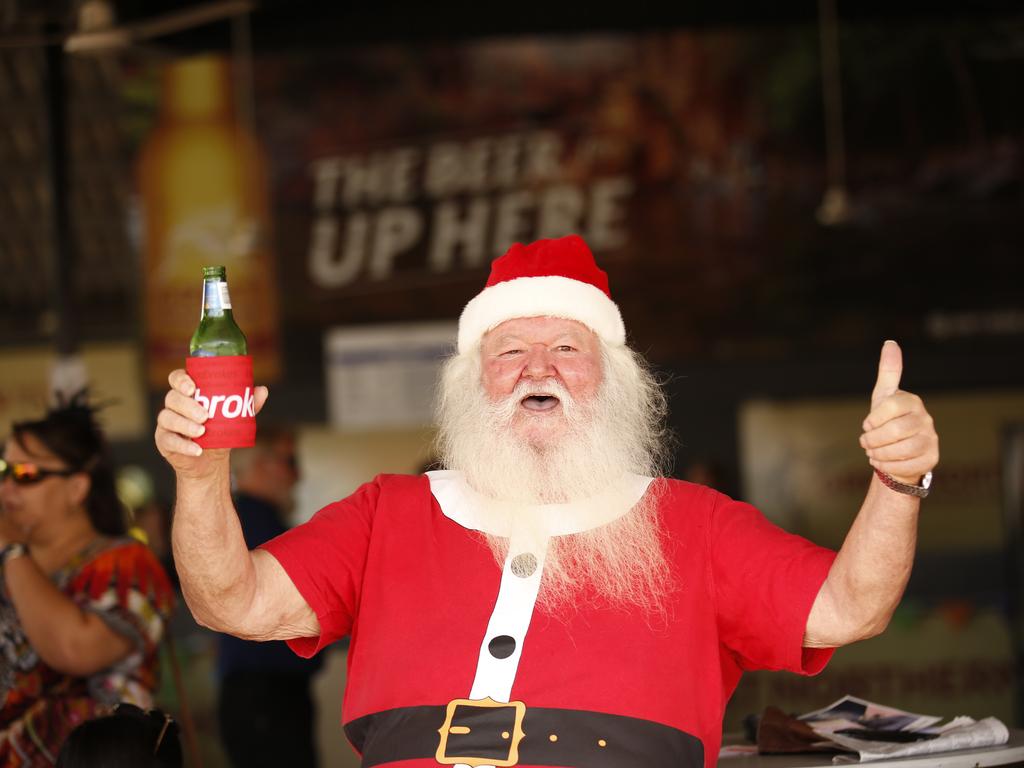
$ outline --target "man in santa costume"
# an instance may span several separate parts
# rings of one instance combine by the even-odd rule
[[[178,475],[173,545],[185,598],[199,623],[251,640],[285,639],[299,655],[309,656],[348,633],[351,637],[343,718],[346,735],[363,757],[363,765],[574,766],[597,768],[708,766],[716,763],[724,708],[744,669],[781,669],[811,675],[823,668],[834,648],[881,632],[898,602],[911,572],[919,504],[938,458],[938,437],[920,398],[900,390],[901,352],[893,341],[883,345],[877,380],[859,441],[868,455],[866,498],[838,555],[774,527],[756,509],[702,486],[663,478],[665,398],[638,356],[626,346],[623,320],[584,241],[574,236],[514,246],[493,264],[489,282],[461,313],[457,353],[445,364],[439,402],[439,450],[446,470],[415,476],[381,475],[302,525],[250,553],[231,503],[227,450],[202,450],[190,439],[200,434],[207,412],[192,399],[194,385],[184,371],[174,371],[155,441]],[[260,387],[255,403],[261,407],[268,393]]]

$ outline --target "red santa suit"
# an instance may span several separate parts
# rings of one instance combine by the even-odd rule
[[[503,569],[499,569],[481,531],[489,533],[475,496],[458,472],[435,472],[423,477],[381,475],[346,499],[325,507],[312,520],[266,544],[319,618],[321,636],[290,641],[295,652],[308,657],[348,633],[351,637],[342,720],[348,737],[363,756],[363,765],[582,766],[589,768],[712,766],[717,760],[724,708],[744,669],[773,669],[816,674],[832,652],[801,647],[808,614],[835,554],[774,526],[753,508],[702,486],[673,480],[632,478],[618,513],[623,513],[645,493],[655,493],[672,586],[664,614],[610,604],[584,589],[575,605],[556,614],[534,607],[546,549],[543,542],[527,552],[513,540]],[[574,505],[550,505],[532,510],[548,521],[552,537],[581,532]]]

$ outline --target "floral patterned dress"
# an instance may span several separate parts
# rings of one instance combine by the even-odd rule
[[[165,572],[149,548],[129,538],[98,538],[52,577],[57,586],[81,608],[96,614],[116,632],[133,640],[135,650],[114,665],[88,677],[76,677],[53,669],[40,659],[26,637],[0,573],[0,767],[17,768],[53,765],[66,735],[82,721],[107,713],[122,700],[149,709],[158,680],[158,650],[173,604],[173,590]]]

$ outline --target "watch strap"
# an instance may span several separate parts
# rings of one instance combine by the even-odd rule
[[[28,554],[28,549],[22,542],[12,542],[0,548],[0,568],[2,568],[10,559],[23,556]]]
[[[875,472],[881,482],[889,488],[897,492],[921,498],[925,498],[929,495],[932,475],[930,471],[923,477],[920,485],[911,485],[898,481],[890,475],[876,468]]]

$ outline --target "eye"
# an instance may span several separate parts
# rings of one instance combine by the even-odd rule
[[[522,353],[522,350],[518,348],[509,348],[499,353],[499,357],[508,357],[520,354]]]
[[[556,347],[556,351],[561,352],[573,352],[577,351],[575,347],[570,345],[564,344]]]

